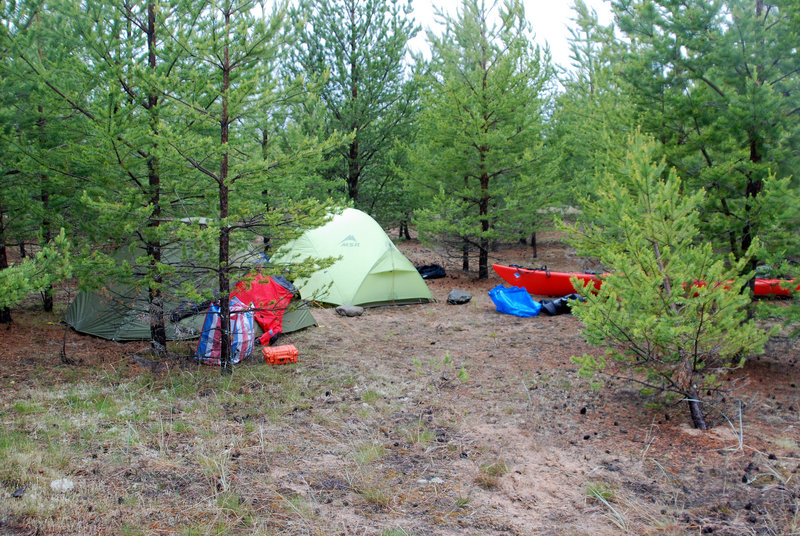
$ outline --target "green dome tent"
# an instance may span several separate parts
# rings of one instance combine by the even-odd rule
[[[335,305],[351,305],[372,306],[417,303],[432,301],[433,297],[425,282],[411,262],[400,252],[375,220],[362,211],[348,208],[321,227],[309,230],[295,240],[283,246],[271,260],[276,265],[312,258],[342,257],[329,267],[319,270],[306,279],[299,279],[294,282],[304,299]]]

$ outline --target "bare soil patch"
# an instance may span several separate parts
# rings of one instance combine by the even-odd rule
[[[4,429],[0,434],[0,534],[329,534],[408,535],[800,534],[800,383],[798,342],[785,338],[772,339],[767,352],[728,378],[730,391],[707,401],[715,429],[702,433],[688,428],[685,406],[656,407],[632,383],[611,379],[599,390],[577,376],[571,355],[602,351],[583,342],[580,323],[572,316],[518,318],[497,313],[487,293],[500,279],[476,280],[440,254],[411,239],[398,245],[414,264],[443,263],[449,277],[429,281],[436,303],[368,309],[362,317],[340,318],[328,310],[314,311],[320,326],[281,338],[301,350],[299,364],[271,368],[255,359],[236,368],[232,378],[221,378],[216,370],[179,359],[157,367],[144,367],[133,357],[146,351],[145,343],[118,344],[66,331],[66,351],[76,365],[62,365],[59,356],[64,332],[56,316],[39,314],[34,305],[14,311],[15,323],[0,332],[0,416]],[[551,233],[539,240],[539,257],[533,260],[530,248],[506,248],[495,253],[495,261],[571,270],[590,268]],[[474,294],[470,304],[447,305],[446,296],[454,287]],[[51,488],[52,481],[70,479],[75,488],[65,493]],[[188,354],[190,345],[178,345],[174,349]]]

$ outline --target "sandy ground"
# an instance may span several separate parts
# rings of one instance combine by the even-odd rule
[[[247,413],[245,408],[229,408],[231,425],[249,418],[258,425],[259,434],[282,448],[266,454],[245,438],[238,446],[234,474],[248,503],[261,517],[266,534],[560,535],[667,534],[800,534],[800,450],[799,343],[783,337],[770,342],[767,354],[753,360],[727,380],[730,390],[707,401],[713,429],[703,433],[689,428],[685,406],[655,406],[631,382],[609,378],[600,390],[578,377],[570,356],[602,351],[583,342],[580,323],[571,316],[518,318],[497,313],[486,292],[501,281],[493,274],[482,282],[460,272],[453,261],[413,240],[398,245],[415,264],[443,263],[449,276],[428,282],[437,302],[418,305],[367,309],[362,317],[342,318],[328,310],[314,311],[320,326],[282,337],[280,344],[294,344],[300,351],[300,362],[284,369],[302,387],[297,399],[277,420]],[[61,327],[42,322],[32,310],[15,311],[16,323],[0,334],[1,384],[7,397],[21,396],[45,365],[66,382],[75,369],[125,368],[131,374],[150,374],[131,358],[144,345],[111,343],[67,331],[67,348],[77,366],[59,364]],[[540,238],[538,258],[533,259],[529,247],[498,250],[491,260],[562,269],[590,269],[552,234]],[[114,473],[115,484],[94,482],[92,475],[76,476],[99,486],[122,486],[144,482],[142,475],[158,470],[161,479],[176,481],[185,501],[201,483],[183,475],[180,467],[157,466],[145,456],[134,460],[131,475]],[[0,483],[0,534],[33,534],[39,520],[2,515],[2,501],[10,501],[11,483]],[[445,298],[452,288],[470,291],[474,298],[466,305],[448,305]],[[119,520],[97,514],[91,534],[118,526]],[[181,533],[176,523],[165,519],[143,533]],[[368,460],[357,457],[364,444],[374,446],[377,454]],[[117,512],[142,524],[133,507]],[[182,363],[199,375],[212,372]],[[275,504],[304,504],[292,511]],[[238,370],[266,366],[252,361]]]

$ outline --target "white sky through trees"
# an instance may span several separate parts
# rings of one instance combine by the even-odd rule
[[[573,17],[573,0],[523,0],[527,19],[532,25],[536,42],[541,46],[549,44],[554,64],[568,69],[571,63],[568,42],[570,35],[568,28]],[[410,43],[412,50],[421,51],[427,56],[429,55],[425,31],[429,29],[437,33],[441,31],[441,26],[436,24],[435,8],[454,16],[461,4],[461,0],[412,0],[413,17],[422,30]],[[612,18],[609,0],[584,0],[589,8],[597,12],[600,23],[606,25],[610,23]],[[487,6],[491,6],[493,0],[486,0]],[[502,5],[502,0],[497,0],[497,6]]]

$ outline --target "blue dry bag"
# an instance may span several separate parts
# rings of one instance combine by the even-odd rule
[[[533,300],[531,296],[524,288],[518,287],[512,287],[508,288],[498,285],[489,291],[489,295],[491,299],[496,306],[498,312],[523,317],[530,317],[538,315],[541,309],[541,304]]]

